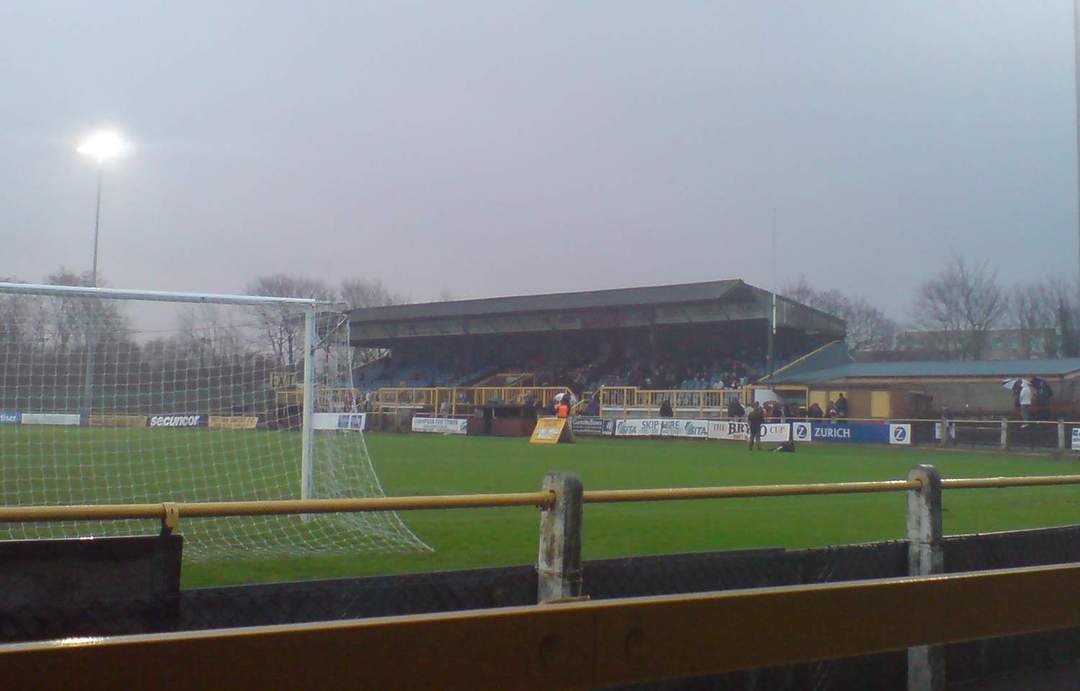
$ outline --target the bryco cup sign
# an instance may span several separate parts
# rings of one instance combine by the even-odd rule
[[[199,425],[202,417],[201,415],[163,415],[159,416],[151,416],[149,423],[149,427],[195,427]]]

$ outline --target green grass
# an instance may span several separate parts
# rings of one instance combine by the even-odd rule
[[[903,478],[912,465],[931,462],[946,477],[1080,473],[1080,462],[1043,457],[904,448],[801,445],[795,454],[751,453],[738,443],[584,438],[572,445],[532,446],[524,439],[371,434],[367,440],[380,478],[389,496],[530,491],[538,489],[545,473],[555,470],[578,472],[587,489],[603,489],[847,481]],[[586,559],[759,547],[802,547],[901,538],[904,532],[904,493],[591,505],[585,508],[584,554]],[[184,453],[183,436],[208,434],[198,430],[36,429],[0,429],[0,490],[5,502],[42,503],[43,490],[71,492],[81,500],[93,501],[102,482],[113,482],[85,458],[138,454],[137,460],[148,497],[184,500],[180,483],[191,487],[192,463],[220,468],[202,487],[271,480],[237,473],[249,465],[228,462],[254,450],[299,452],[296,433],[220,433],[213,444]],[[404,512],[399,515],[435,552],[429,553],[252,559],[239,552],[233,560],[185,562],[184,587],[471,568],[535,562],[537,545],[538,510],[523,508]],[[945,496],[945,531],[952,534],[1080,523],[1080,486],[1017,489],[948,491]],[[260,493],[265,496],[292,492],[299,482],[297,467]],[[27,447],[41,463],[12,462]],[[36,488],[29,501],[21,488]],[[132,434],[143,436],[133,451]]]
[[[741,444],[584,438],[574,445],[538,446],[521,439],[372,434],[367,437],[381,479],[389,495],[449,494],[537,490],[546,471],[563,470],[579,473],[587,489],[827,482],[904,478],[912,464],[931,463],[948,477],[1079,473],[1080,464],[1073,460],[936,450],[802,445],[795,454],[749,453]],[[584,553],[585,559],[757,547],[802,547],[901,538],[904,533],[904,493],[889,494],[591,505],[585,508]],[[311,558],[253,562],[240,560],[189,565],[184,574],[184,586],[455,569],[534,562],[537,548],[537,510],[529,508],[402,512],[405,522],[436,551],[430,554]],[[1080,486],[948,492],[945,497],[945,531],[953,534],[1080,523]]]

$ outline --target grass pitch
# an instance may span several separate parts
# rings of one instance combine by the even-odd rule
[[[523,439],[370,434],[367,441],[388,496],[529,491],[539,488],[544,474],[552,470],[576,471],[587,489],[602,489],[826,482],[899,479],[916,463],[934,464],[945,478],[1080,473],[1080,463],[1043,456],[1015,456],[934,449],[801,445],[795,454],[751,452],[738,443],[584,438],[572,445],[534,446]],[[585,559],[758,547],[802,547],[902,538],[905,530],[905,494],[884,494],[590,505],[584,509],[584,555]],[[401,512],[400,517],[436,551],[428,554],[313,557],[184,564],[184,587],[220,584],[429,571],[531,563],[536,559],[538,512],[532,508]],[[1080,486],[946,491],[944,499],[945,532],[954,534],[1080,523]]]

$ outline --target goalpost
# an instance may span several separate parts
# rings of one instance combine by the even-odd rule
[[[336,498],[384,495],[363,435],[365,419],[352,386],[352,354],[346,315],[333,304],[310,299],[225,295],[0,283],[0,505],[49,505]],[[332,514],[185,520],[180,527],[187,555],[198,560],[323,553],[405,552],[431,550],[392,512],[369,514]],[[144,534],[157,529],[152,521],[0,524],[0,539]]]

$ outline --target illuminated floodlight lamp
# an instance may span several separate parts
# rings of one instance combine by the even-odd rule
[[[95,159],[100,163],[120,157],[129,149],[128,145],[116,131],[106,130],[92,134],[77,147],[76,152]]]

